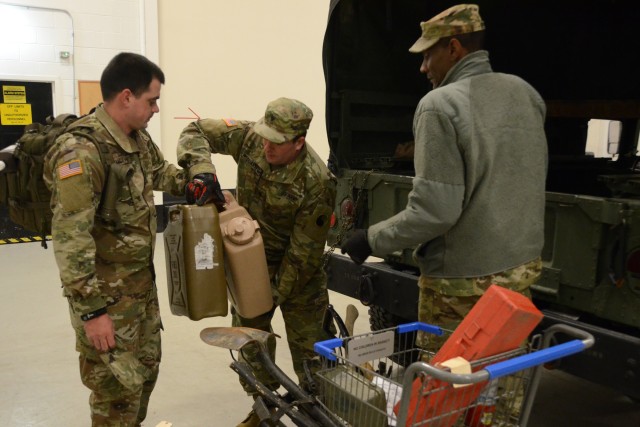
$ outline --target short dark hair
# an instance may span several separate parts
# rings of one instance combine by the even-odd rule
[[[464,48],[471,52],[483,49],[485,36],[485,30],[480,30],[482,31],[478,31],[467,33],[459,34],[441,38],[437,43],[442,43],[442,46],[447,45],[451,39],[457,39]]]
[[[100,84],[103,100],[108,101],[112,99],[120,92],[125,89],[130,89],[137,98],[150,87],[151,81],[155,78],[159,80],[161,84],[165,84],[165,78],[161,68],[145,57],[135,53],[123,52],[116,55],[108,64],[104,70],[100,80]]]

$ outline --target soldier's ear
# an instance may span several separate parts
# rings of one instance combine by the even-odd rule
[[[294,143],[294,144],[296,151],[300,151],[303,147],[306,141],[306,140],[305,136],[301,136],[295,140]]]
[[[124,106],[128,106],[133,98],[134,98],[134,95],[130,89],[126,88],[119,92],[116,96],[116,101],[121,104],[120,105]]]
[[[449,42],[448,47],[447,45],[448,52],[451,57],[456,62],[458,61],[468,54],[469,52],[460,42],[457,38],[452,38]]]

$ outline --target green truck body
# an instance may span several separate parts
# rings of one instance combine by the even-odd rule
[[[544,267],[541,279],[532,289],[534,303],[545,312],[544,327],[557,322],[570,323],[595,334],[597,343],[591,350],[563,361],[559,367],[578,376],[613,387],[634,398],[640,398],[640,174],[637,153],[640,111],[640,79],[637,72],[640,42],[633,29],[640,18],[640,3],[632,0],[540,1],[492,1],[477,1],[488,29],[486,43],[495,70],[519,75],[539,90],[547,105],[546,129],[549,151],[545,224]],[[338,178],[338,194],[329,244],[338,247],[353,228],[365,228],[404,209],[412,185],[413,165],[410,148],[413,113],[420,98],[431,88],[426,78],[418,72],[422,57],[408,53],[408,48],[419,35],[419,23],[456,3],[445,1],[408,0],[332,0],[323,53],[327,93],[327,129],[331,151],[330,166]],[[412,247],[392,254],[373,254],[380,258],[358,267],[335,249],[327,268],[330,288],[369,304],[372,329],[417,319],[418,272],[412,257]],[[612,120],[622,131],[613,137],[618,153],[611,158],[597,157],[585,152],[589,119]]]

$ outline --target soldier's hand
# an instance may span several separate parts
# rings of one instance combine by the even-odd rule
[[[367,231],[364,229],[356,229],[343,245],[341,245],[341,250],[342,254],[348,254],[351,259],[358,265],[362,264],[372,253],[372,250],[368,242],[367,235]]]
[[[215,174],[206,173],[196,175],[191,182],[188,183],[185,190],[187,203],[192,204],[195,202],[199,207],[207,203],[214,203],[219,210],[223,210],[225,202],[225,198],[223,194],[217,177]]]
[[[96,349],[104,352],[116,346],[115,337],[115,333],[112,319],[108,314],[104,314],[84,322],[84,328],[88,341],[93,344]]]
[[[186,184],[185,189],[185,196],[187,204],[191,205],[196,203],[196,200],[200,197],[202,190],[202,186],[198,183],[191,181]]]

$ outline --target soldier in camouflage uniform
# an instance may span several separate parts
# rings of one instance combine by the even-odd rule
[[[137,54],[121,53],[112,59],[103,72],[100,83],[104,102],[91,114],[79,119],[56,142],[45,158],[45,180],[52,192],[52,238],[64,294],[69,303],[71,322],[76,334],[76,349],[79,353],[81,381],[91,390],[90,405],[93,426],[139,426],[146,415],[149,398],[157,378],[161,354],[160,331],[162,327],[154,278],[153,259],[156,228],[156,214],[153,189],[182,195],[187,181],[183,171],[168,163],[145,129],[152,116],[159,111],[158,101],[165,76],[157,65]]]
[[[210,183],[217,183],[210,153],[230,154],[238,164],[237,183],[237,200],[260,225],[270,274],[274,306],[270,312],[252,319],[242,318],[232,309],[234,326],[242,326],[271,331],[271,322],[276,306],[281,308],[295,371],[302,385],[306,384],[303,363],[314,358],[313,343],[330,337],[322,328],[324,309],[329,303],[322,258],[336,193],[336,181],[325,165],[304,139],[312,117],[311,109],[298,100],[280,98],[268,104],[264,117],[257,122],[248,121],[203,119],[191,124],[183,131],[178,146],[178,163],[189,171],[189,176]],[[253,367],[258,378],[273,390],[280,386],[254,362]],[[251,414],[240,426],[257,425],[257,417]],[[207,192],[197,200],[201,204],[209,198]],[[275,357],[275,343],[270,344],[271,356]]]
[[[492,282],[529,296],[529,287],[540,276],[543,235],[547,150],[544,129],[545,105],[539,94],[520,77],[492,72],[487,51],[482,49],[485,28],[476,5],[463,4],[451,7],[428,21],[421,23],[421,36],[409,50],[423,55],[420,71],[427,75],[434,88],[422,98],[415,113],[413,127],[415,142],[415,176],[407,207],[396,215],[365,230],[357,230],[341,248],[360,264],[372,253],[387,254],[400,249],[418,246],[413,255],[420,268],[419,320],[451,329],[455,328]],[[428,350],[437,351],[443,342],[436,340],[427,342],[421,337]]]

